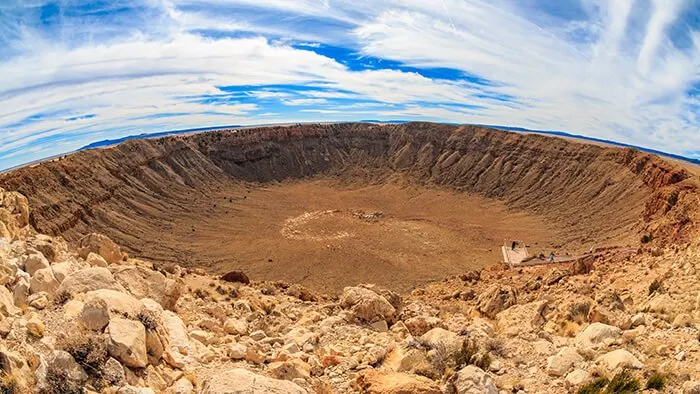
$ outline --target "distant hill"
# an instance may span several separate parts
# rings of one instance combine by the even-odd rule
[[[136,135],[132,135],[116,139],[111,139],[94,142],[85,146],[81,147],[78,151],[89,149],[100,148],[116,145],[131,140],[157,138],[174,135],[215,130],[237,128],[242,127],[239,125],[233,125],[229,126],[218,126],[201,128],[168,131],[153,133],[143,133]]]

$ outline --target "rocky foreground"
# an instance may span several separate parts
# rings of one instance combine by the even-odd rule
[[[72,247],[61,239],[38,234],[30,227],[28,201],[19,193],[0,191],[0,393],[345,393],[470,393],[655,392],[700,393],[700,280],[700,246],[692,244],[674,248],[618,249],[600,250],[571,265],[531,267],[511,270],[495,267],[426,285],[405,297],[369,284],[345,288],[340,298],[316,294],[300,286],[282,283],[252,282],[240,271],[217,277],[171,264],[155,264],[130,258],[107,237],[92,233]]]

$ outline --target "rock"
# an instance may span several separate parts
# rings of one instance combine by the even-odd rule
[[[657,313],[661,314],[668,313],[674,313],[676,306],[676,302],[667,294],[658,294],[652,298],[644,304],[641,308],[643,312]]]
[[[608,339],[615,339],[621,336],[622,330],[616,327],[597,322],[589,325],[580,333],[575,338],[576,343],[588,347],[601,343]]]
[[[73,273],[83,268],[72,262],[65,262],[61,263],[55,264],[51,266],[54,274],[54,276],[59,283],[64,282],[65,278],[69,276]]]
[[[33,337],[41,338],[45,335],[45,328],[44,324],[38,316],[38,315],[34,313],[30,317],[27,321],[26,326],[28,334],[35,336]]]
[[[580,369],[576,369],[565,376],[567,377],[564,379],[570,384],[574,386],[578,386],[589,380],[591,376],[587,371]]]
[[[107,327],[107,332],[109,336],[109,344],[108,349],[111,356],[122,362],[125,366],[140,368],[145,367],[148,363],[146,347],[146,337],[145,328],[140,322],[136,321],[119,318],[112,318]]]
[[[257,341],[259,341],[267,337],[266,333],[260,329],[249,334],[249,337],[254,340]]]
[[[686,327],[690,327],[694,324],[694,320],[692,316],[686,313],[682,313],[677,315],[673,321],[672,326],[676,328]]]
[[[14,297],[6,287],[0,285],[0,317],[4,318],[15,314],[17,310],[14,304]]]
[[[684,351],[681,351],[676,354],[674,358],[678,361],[681,362],[685,360],[686,354]]]
[[[445,347],[448,352],[455,352],[461,349],[464,340],[455,333],[446,330],[442,328],[436,327],[420,337],[422,341],[427,343],[434,348],[441,345]]]
[[[630,319],[630,327],[633,328],[646,325],[646,318],[644,314],[643,313],[639,313],[635,315]]]
[[[438,317],[430,316],[416,316],[408,319],[404,322],[410,333],[414,336],[420,336],[424,334],[430,330],[436,327],[447,328]]]
[[[586,256],[582,258],[575,260],[571,267],[572,275],[584,275],[590,273],[594,267],[595,257],[591,255],[592,256]]]
[[[108,263],[107,262],[103,257],[98,254],[91,252],[85,258],[86,263],[92,267],[108,267]]]
[[[582,363],[585,359],[580,355],[579,355],[575,348],[570,347],[566,347],[562,349],[555,355],[548,358],[547,367],[547,374],[554,376],[563,376],[573,367],[577,364]]]
[[[61,251],[66,249],[66,244],[61,238],[53,238],[49,236],[41,234],[39,234],[31,238],[27,243],[27,245],[38,251],[50,262],[56,262]]]
[[[290,360],[270,363],[268,368],[273,377],[278,379],[289,380],[298,379],[296,378],[306,379],[310,377],[310,366],[302,360],[296,359],[292,359]]]
[[[510,336],[516,336],[519,334],[524,334],[531,333],[540,329],[546,322],[544,316],[549,303],[545,300],[543,301],[538,301],[520,305],[514,305],[501,312],[496,315],[496,321],[501,333]]]
[[[194,339],[202,343],[203,344],[208,345],[212,343],[214,339],[214,335],[210,332],[202,330],[194,330],[189,333],[190,338]]]
[[[168,394],[190,394],[194,393],[194,387],[191,381],[183,377],[176,381],[166,392]]]
[[[571,275],[569,270],[557,268],[550,271],[543,279],[545,284],[550,286],[555,284],[559,282],[564,278]]]
[[[220,279],[227,282],[236,283],[250,284],[250,280],[246,274],[238,270],[234,270],[222,275]]]
[[[138,387],[130,385],[126,385],[118,389],[117,394],[155,394],[155,391],[153,389],[145,387]]]
[[[100,371],[104,380],[114,385],[120,385],[126,381],[124,369],[121,363],[111,356],[105,363]]]
[[[432,365],[429,362],[424,351],[418,349],[399,346],[394,346],[387,354],[382,364],[382,368],[394,372],[405,372],[428,376],[430,376],[434,373]]]
[[[115,279],[109,269],[102,267],[91,267],[73,273],[66,278],[60,285],[58,292],[65,292],[72,295],[103,289],[113,290],[121,292],[125,292],[125,290]]]
[[[5,348],[4,344],[0,343],[0,375],[4,375],[1,377],[13,377],[15,380],[16,386],[14,387],[15,391],[21,393],[30,392],[28,387],[31,380],[31,370],[25,359],[19,354],[11,351]],[[6,394],[12,394],[12,390],[8,390],[3,393]]]
[[[82,306],[80,314],[80,322],[86,327],[91,330],[102,332],[109,322],[110,318],[110,314],[108,305],[105,299],[93,296],[86,299]]]
[[[113,273],[116,280],[133,295],[138,299],[147,298],[151,298],[160,304],[166,309],[172,310],[182,294],[184,290],[184,286],[180,280],[167,279],[164,275],[159,272],[140,266],[119,266],[114,268]]]
[[[60,376],[62,380],[61,384],[68,387],[79,388],[87,381],[88,376],[83,369],[73,358],[70,354],[64,351],[56,350],[52,354],[48,360],[46,365],[39,368],[36,373],[38,377],[38,384],[40,388],[47,386],[47,378],[56,378],[56,374]]]
[[[247,347],[244,345],[239,343],[235,343],[230,346],[228,350],[228,355],[231,359],[235,360],[239,360],[244,359],[247,353]]]
[[[34,293],[45,292],[51,295],[55,294],[59,287],[59,283],[55,277],[51,268],[44,268],[36,271],[32,277],[30,281],[30,293]]]
[[[233,369],[213,375],[203,383],[202,394],[240,394],[259,393],[282,394],[307,394],[306,390],[292,382],[270,378],[242,369]]]
[[[469,365],[458,372],[451,377],[447,384],[455,394],[498,394],[498,390],[489,375],[481,369],[473,365]]]
[[[122,260],[121,248],[105,235],[93,233],[84,237],[79,241],[78,250],[79,256],[85,259],[91,253],[95,253],[103,257],[106,262],[110,264],[119,264]]]
[[[143,307],[143,303],[127,293],[108,289],[100,289],[98,290],[90,291],[85,294],[85,305],[97,299],[103,300],[106,304],[110,313],[115,313],[124,316],[135,318]]]
[[[34,294],[30,295],[27,299],[29,306],[38,310],[42,310],[48,307],[49,303],[49,299],[48,294],[44,292]]]
[[[149,363],[153,364],[157,364],[160,360],[163,355],[164,351],[164,347],[160,337],[157,332],[153,330],[147,329],[146,332],[146,342],[147,352],[149,359]]]
[[[345,309],[349,309],[353,313],[354,317],[362,321],[368,322],[372,322],[380,320],[392,320],[396,311],[394,307],[383,297],[373,291],[359,287],[345,287],[340,302],[340,306]]]
[[[41,269],[50,268],[50,261],[42,254],[37,252],[25,256],[24,263],[24,271],[28,273],[31,277],[37,271]]]
[[[232,335],[248,335],[248,323],[242,319],[230,318],[225,321],[223,328],[226,333]]]
[[[18,269],[17,276],[13,289],[13,298],[15,306],[21,308],[25,308],[29,303],[31,277],[26,273]],[[37,293],[40,294],[47,294],[45,293]]]
[[[626,350],[622,349],[618,349],[605,354],[599,357],[596,362],[609,371],[614,371],[620,368],[640,369],[644,366],[636,357]]]
[[[388,330],[388,323],[384,320],[379,320],[369,324],[369,327],[373,330],[381,333],[389,331]]]
[[[167,336],[164,341],[164,351],[163,358],[172,366],[180,368],[184,365],[184,357],[191,353],[191,346],[185,326],[179,316],[171,311],[164,311],[162,317],[163,325]]]
[[[692,381],[687,381],[683,383],[682,388],[682,390],[683,394],[700,394],[700,381],[696,381],[690,380]]]
[[[403,373],[392,372],[384,373],[373,370],[366,370],[359,374],[355,382],[356,388],[359,392],[369,394],[407,394],[411,393],[422,394],[440,394],[442,393],[438,385],[434,382],[427,378]]]
[[[516,304],[517,302],[517,296],[515,291],[509,286],[503,286],[496,284],[494,284],[478,296],[476,307],[478,311],[491,318],[495,318],[498,313]]]

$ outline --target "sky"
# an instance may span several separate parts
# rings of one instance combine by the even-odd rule
[[[641,146],[700,159],[700,0],[159,0],[0,0],[0,169],[77,149],[92,142],[143,133],[214,126],[324,121],[383,120],[413,120],[498,125],[563,131]]]

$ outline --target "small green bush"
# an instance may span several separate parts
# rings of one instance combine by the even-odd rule
[[[653,389],[659,391],[663,390],[666,385],[666,380],[667,380],[666,376],[658,372],[653,372],[647,381],[646,385],[646,389]]]
[[[648,294],[650,295],[662,289],[662,283],[659,279],[655,279],[649,286],[648,290]]]
[[[635,393],[640,390],[641,386],[638,380],[632,376],[629,371],[626,370],[619,373],[612,378],[608,384],[604,392],[606,394],[631,394]]]
[[[592,381],[593,382],[588,383],[583,386],[578,390],[577,394],[599,394],[603,392],[602,390],[606,387],[609,382],[608,378],[603,377],[599,377]]]

